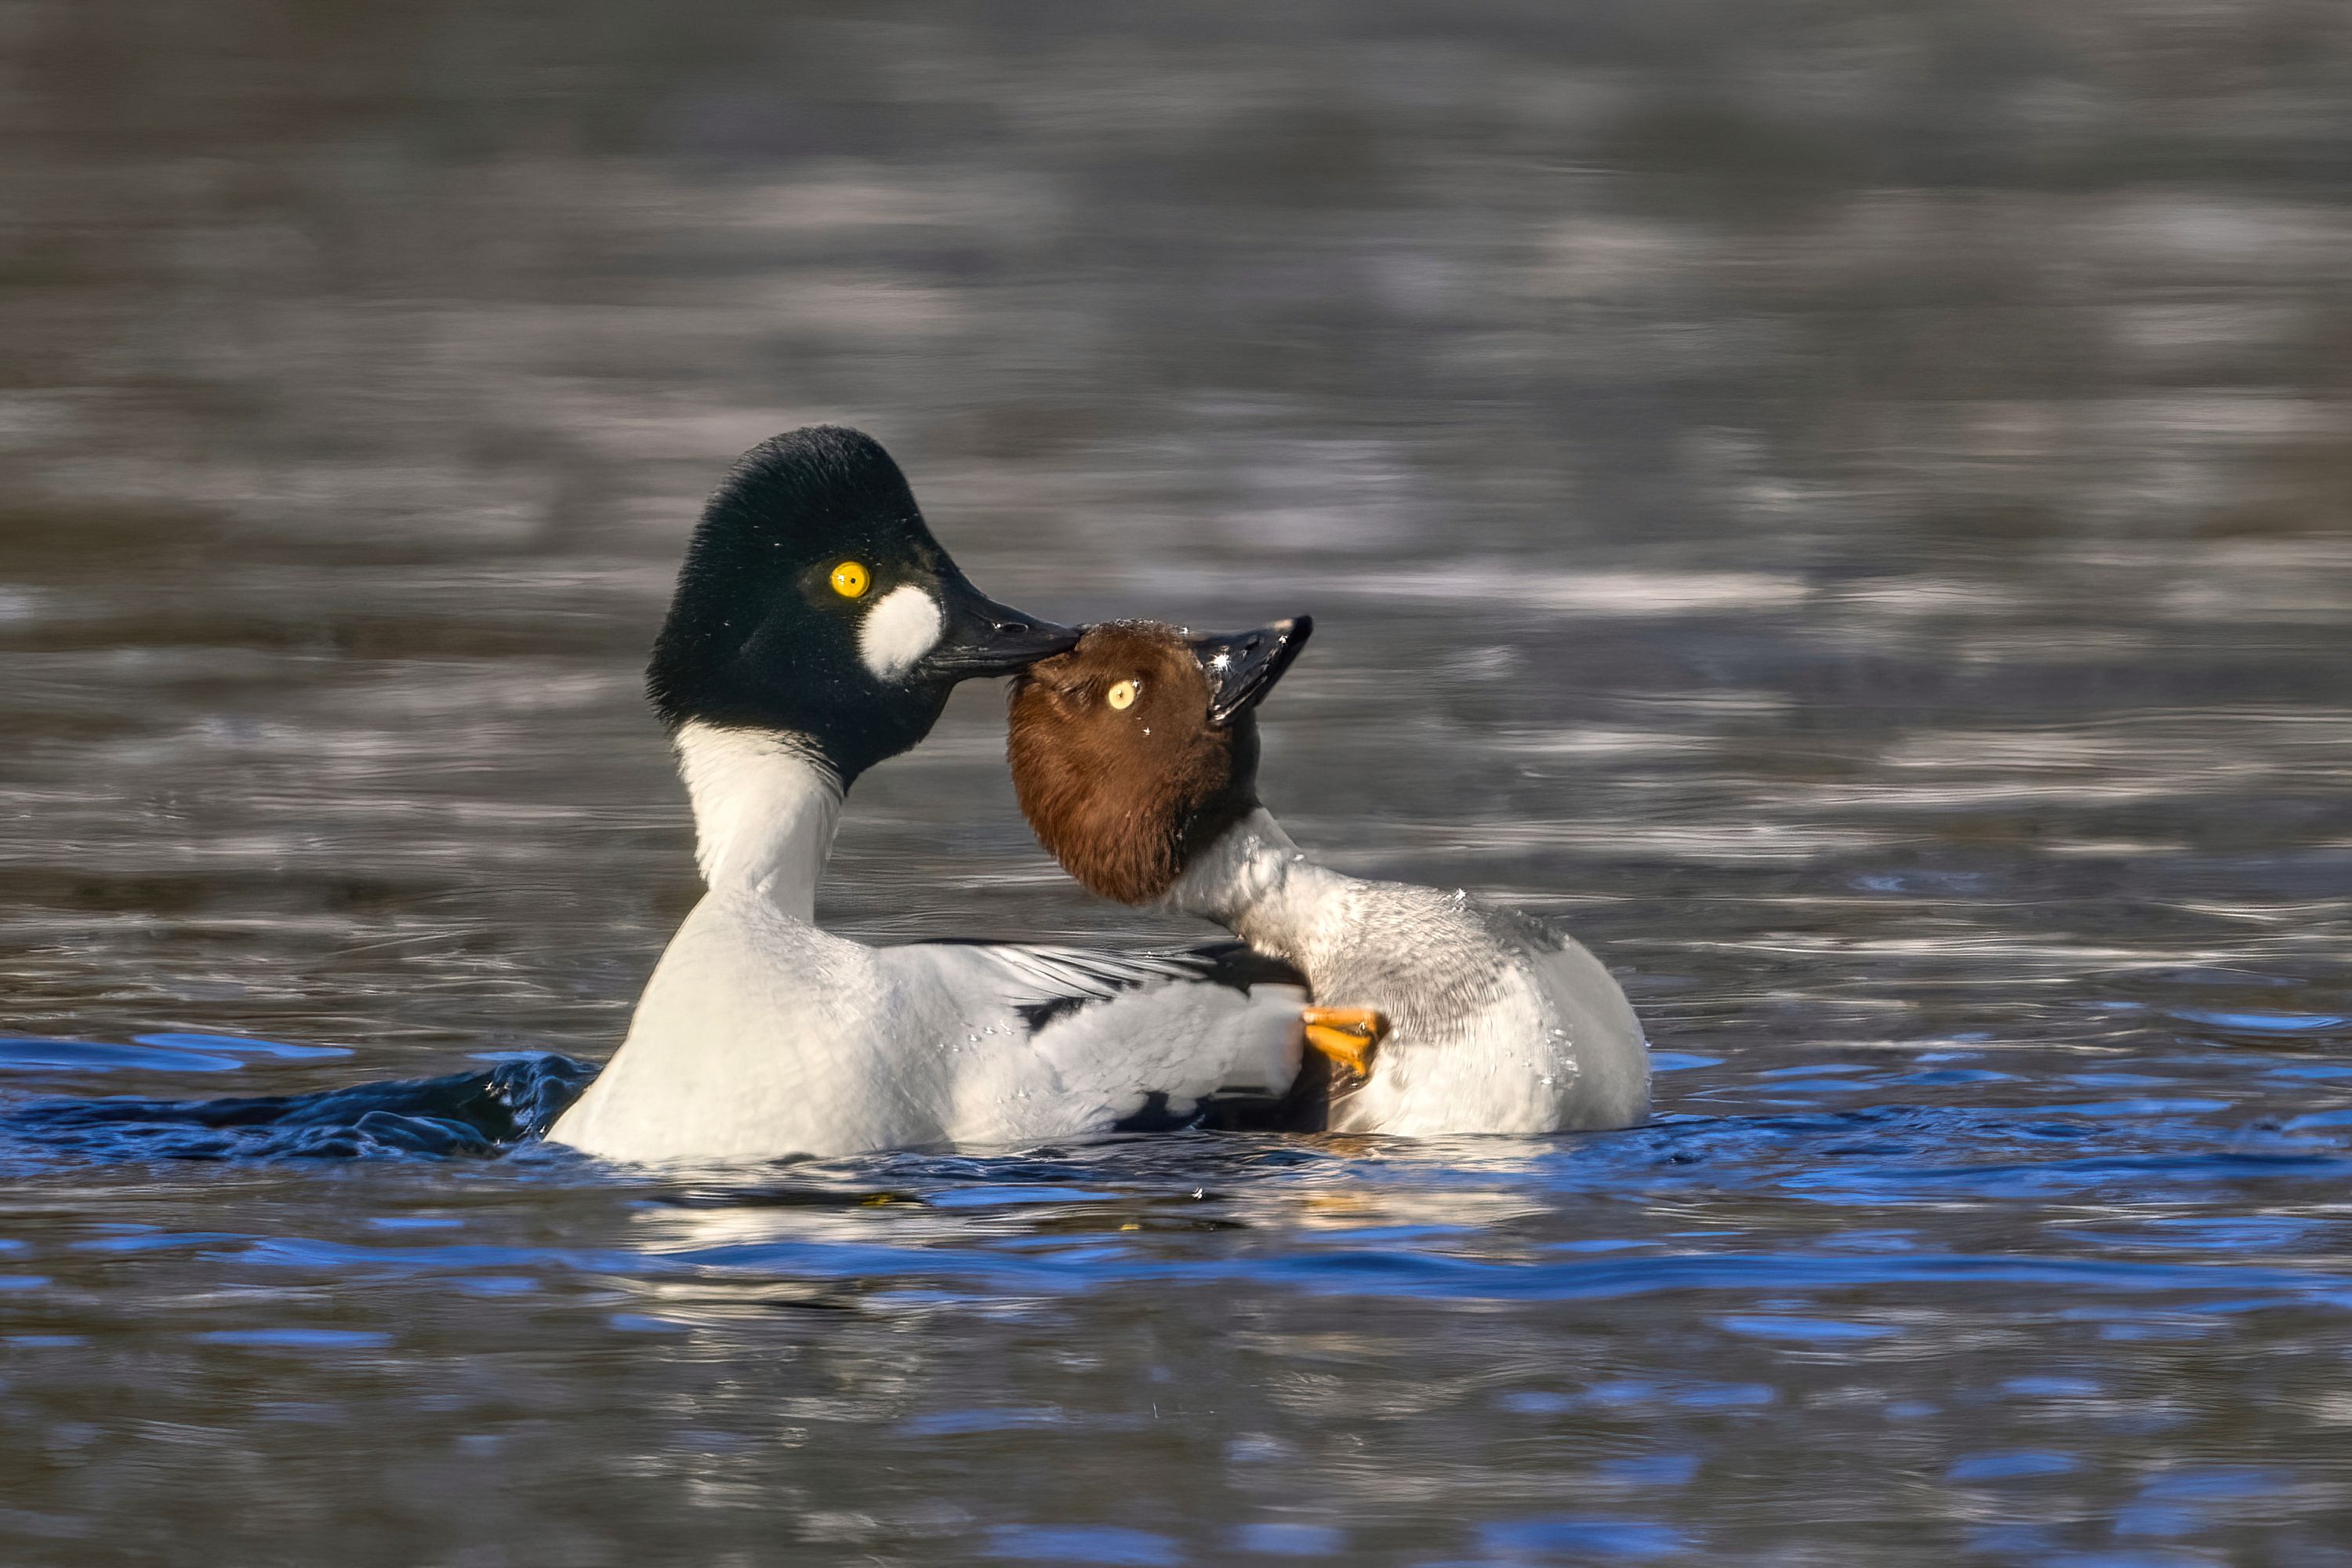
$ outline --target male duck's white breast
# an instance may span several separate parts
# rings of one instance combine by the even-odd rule
[[[551,1132],[551,1139],[612,1158],[734,1160],[837,1152],[938,1142],[943,1135],[938,1090],[895,1046],[917,1024],[876,952],[782,916],[753,897],[713,893],[699,904],[666,951],[640,1001],[626,1040],[595,1083]]]

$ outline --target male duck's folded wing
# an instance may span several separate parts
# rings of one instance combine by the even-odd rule
[[[929,971],[961,996],[992,996],[1016,1017],[1024,1053],[1068,1103],[1100,1102],[1116,1121],[1160,1105],[1183,1113],[1220,1090],[1282,1094],[1297,1072],[1300,1047],[1298,1010],[1307,997],[1303,981],[1290,967],[1260,958],[1235,942],[1148,952],[949,942],[881,950],[887,963]]]
[[[910,944],[913,948],[936,951],[942,965],[1020,1011],[1034,1030],[1093,1005],[1171,984],[1213,987],[1246,996],[1263,984],[1305,988],[1304,978],[1290,965],[1256,954],[1240,942],[1225,941],[1171,949],[1126,950],[950,941]]]

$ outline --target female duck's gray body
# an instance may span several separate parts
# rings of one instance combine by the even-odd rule
[[[854,431],[817,428],[781,436],[749,453],[705,509],[654,656],[649,685],[691,795],[705,893],[662,955],[614,1060],[549,1133],[552,1141],[625,1160],[744,1160],[948,1143],[1000,1144],[1103,1131],[1142,1111],[1178,1114],[1215,1089],[1278,1094],[1296,1070],[1301,989],[1245,973],[1215,950],[1159,953],[937,942],[872,948],[817,928],[814,905],[847,786],[865,768],[920,741],[959,679],[1007,672],[1076,642],[1077,634],[982,598],[931,538],[899,471],[877,445]]]
[[[1188,638],[1171,628],[1139,623],[1093,627],[1072,652],[1040,662],[1014,682],[1009,753],[1024,811],[1044,844],[1088,888],[1128,902],[1177,909],[1223,924],[1260,952],[1295,964],[1326,1007],[1378,1010],[1389,1028],[1363,1081],[1334,1089],[1325,1124],[1334,1130],[1423,1135],[1601,1129],[1631,1125],[1646,1115],[1649,1068],[1642,1027],[1614,978],[1581,944],[1525,915],[1454,892],[1346,876],[1308,858],[1255,799],[1254,708],[1301,647],[1312,625],[1303,617],[1236,637]]]
[[[1310,860],[1261,806],[1192,855],[1162,904],[1223,923],[1256,951],[1297,965],[1319,1000],[1379,1010],[1390,1026],[1365,1079],[1333,1089],[1327,1121],[1329,1130],[1423,1135],[1467,1132],[1527,1133],[1626,1127],[1646,1115],[1649,1064],[1641,1026],[1620,987],[1597,959],[1573,939],[1517,911],[1424,887],[1350,877]]]

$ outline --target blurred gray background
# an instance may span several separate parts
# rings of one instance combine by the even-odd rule
[[[2323,947],[2345,932],[2352,375],[2352,13],[2338,4],[1643,4],[350,5],[12,2],[0,13],[0,915],[12,1026],[102,1035],[165,1022],[441,1047],[493,1039],[601,1051],[694,886],[680,796],[635,689],[698,500],[740,448],[799,422],[855,422],[900,458],[942,539],[994,594],[1066,618],[1142,613],[1218,625],[1310,609],[1324,631],[1269,714],[1269,798],[1343,861],[1579,908],[1595,941],[1663,939],[1663,909],[1735,944],[1917,930],[1947,954],[1971,874],[2022,878],[1974,934],[2030,966],[2019,903],[2195,947],[2262,931],[2180,906],[2277,902]],[[1001,777],[997,689],[970,689],[929,748],[873,775],[853,805],[828,917],[871,935],[1171,929],[1084,899],[1029,844]],[[1916,863],[1947,879],[1848,914],[1821,912]],[[1751,1024],[1760,970],[1707,994]],[[1904,955],[1867,975],[1882,1010]]]

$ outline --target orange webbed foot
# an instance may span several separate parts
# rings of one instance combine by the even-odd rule
[[[1369,1075],[1373,1050],[1391,1030],[1385,1015],[1376,1009],[1309,1006],[1301,1010],[1307,1043],[1349,1071],[1359,1081]]]

